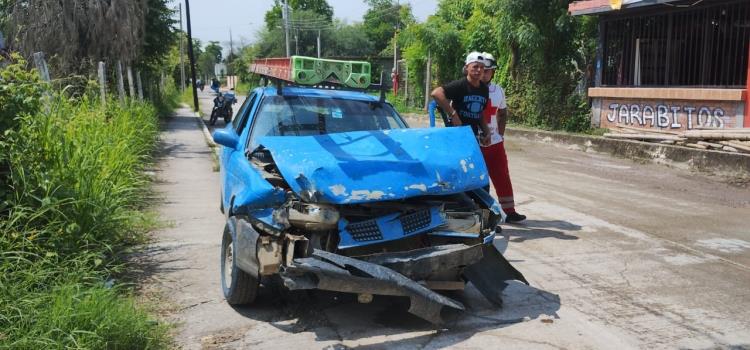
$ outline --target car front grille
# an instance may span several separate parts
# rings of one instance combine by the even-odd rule
[[[359,242],[370,241],[382,240],[383,236],[375,220],[369,220],[355,223],[351,223],[346,226],[346,229],[351,235],[354,240]]]
[[[404,215],[399,218],[405,235],[407,235],[428,227],[431,222],[431,214],[429,209],[424,209],[410,214]]]

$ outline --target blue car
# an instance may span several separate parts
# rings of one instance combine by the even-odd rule
[[[497,225],[502,219],[502,210],[485,189],[489,183],[488,172],[473,134],[468,127],[410,129],[393,107],[382,99],[360,91],[276,85],[257,88],[250,93],[232,123],[214,133],[214,141],[221,145],[221,209],[226,216],[221,253],[221,279],[224,296],[230,304],[248,304],[254,301],[262,283],[275,276],[288,289],[318,289],[358,294],[360,302],[368,302],[375,295],[407,296],[411,301],[410,312],[433,323],[441,323],[440,312],[443,307],[464,310],[461,303],[440,293],[446,290],[462,290],[468,280],[489,300],[502,305],[502,292],[511,280],[527,282],[493,245]]]

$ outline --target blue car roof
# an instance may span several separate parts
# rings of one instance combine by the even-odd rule
[[[283,87],[283,94],[289,96],[321,97],[326,98],[334,98],[350,100],[356,100],[370,102],[375,102],[379,101],[379,97],[371,95],[367,93],[359,91],[343,90],[338,90],[307,87],[290,87]],[[257,88],[263,91],[265,96],[277,96],[278,94],[275,86],[268,86],[266,87]]]

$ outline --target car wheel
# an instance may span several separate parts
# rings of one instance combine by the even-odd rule
[[[259,287],[259,280],[237,267],[235,258],[236,254],[236,246],[233,241],[232,235],[227,224],[225,228],[222,240],[221,257],[221,281],[223,293],[225,298],[230,305],[238,305],[249,304],[253,302],[257,295]]]

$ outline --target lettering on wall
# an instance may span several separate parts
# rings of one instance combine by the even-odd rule
[[[603,99],[601,106],[601,127],[621,125],[647,129],[651,128],[687,130],[698,128],[715,128],[720,129],[737,127],[737,118],[735,114],[737,109],[737,104],[729,102],[685,101],[662,101],[658,102],[636,101],[623,101]]]

